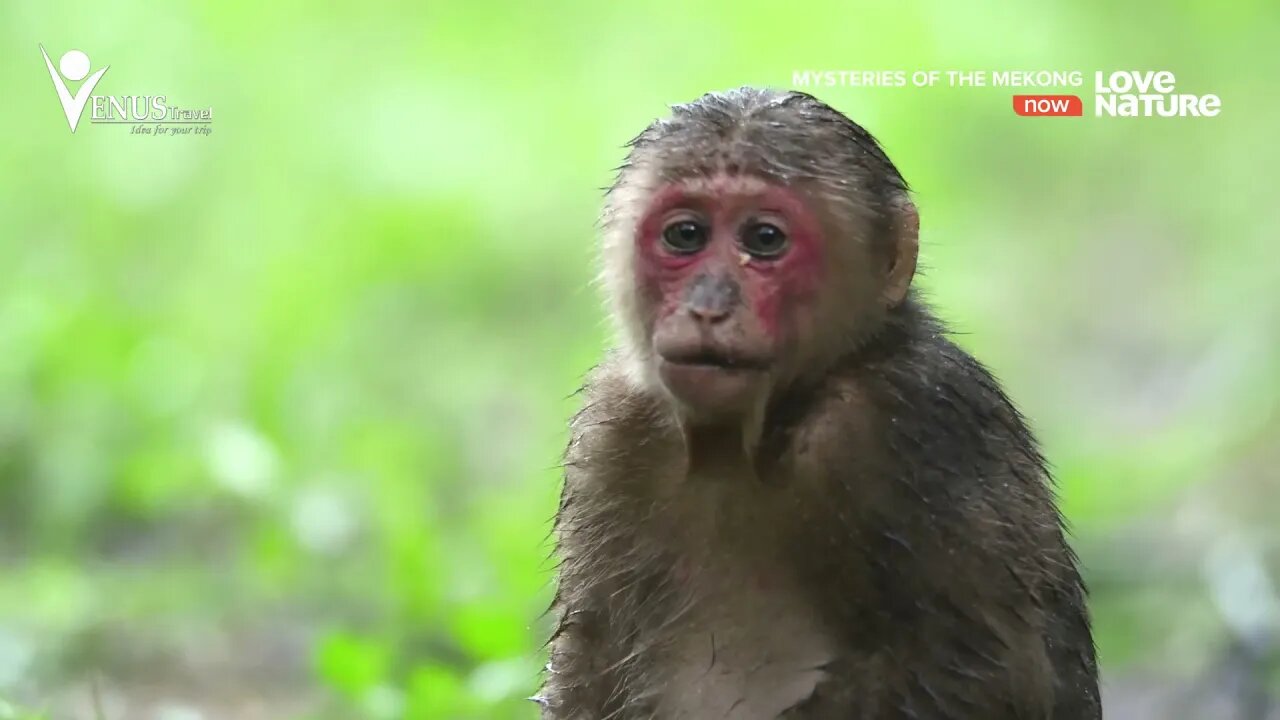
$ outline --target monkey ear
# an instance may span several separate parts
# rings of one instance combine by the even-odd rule
[[[883,294],[884,303],[891,308],[900,304],[905,298],[916,268],[918,251],[919,216],[913,202],[904,198],[896,207],[891,231],[893,235],[893,253],[886,278]]]

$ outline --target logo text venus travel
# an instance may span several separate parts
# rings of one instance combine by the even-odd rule
[[[209,135],[212,131],[213,111],[211,107],[195,108],[180,107],[169,103],[166,94],[141,94],[97,95],[93,94],[110,66],[104,66],[90,74],[92,65],[88,55],[79,49],[68,50],[60,57],[56,68],[42,44],[40,50],[71,132],[75,133],[88,105],[91,124],[127,124],[132,126],[129,134],[154,136]],[[73,92],[69,84],[80,83]]]

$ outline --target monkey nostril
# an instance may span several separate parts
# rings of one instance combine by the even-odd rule
[[[722,321],[729,317],[730,311],[726,308],[713,308],[694,306],[690,306],[689,311],[692,316],[700,322],[711,323],[717,323]]]
[[[740,290],[737,284],[731,277],[709,274],[699,275],[692,283],[685,298],[685,304],[689,312],[696,320],[706,323],[717,323],[729,317],[738,300]]]

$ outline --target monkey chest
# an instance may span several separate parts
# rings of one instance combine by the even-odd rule
[[[658,717],[677,719],[771,720],[808,699],[825,677],[824,667],[835,655],[816,615],[793,586],[778,580],[779,576],[757,569],[738,572],[716,568],[702,570],[687,579],[692,596],[679,617],[669,619],[674,631],[665,644],[658,695]]]

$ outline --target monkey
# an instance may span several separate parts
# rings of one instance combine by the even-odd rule
[[[906,182],[873,135],[839,111],[805,92],[744,88],[706,95],[672,110],[636,137],[606,196],[601,222],[601,279],[616,328],[616,344],[586,379],[565,454],[562,492],[553,529],[558,564],[548,662],[536,701],[544,720],[1095,720],[1101,717],[1095,652],[1083,583],[1054,496],[1051,472],[1025,420],[987,369],[957,345],[911,284],[917,265],[919,217]]]

